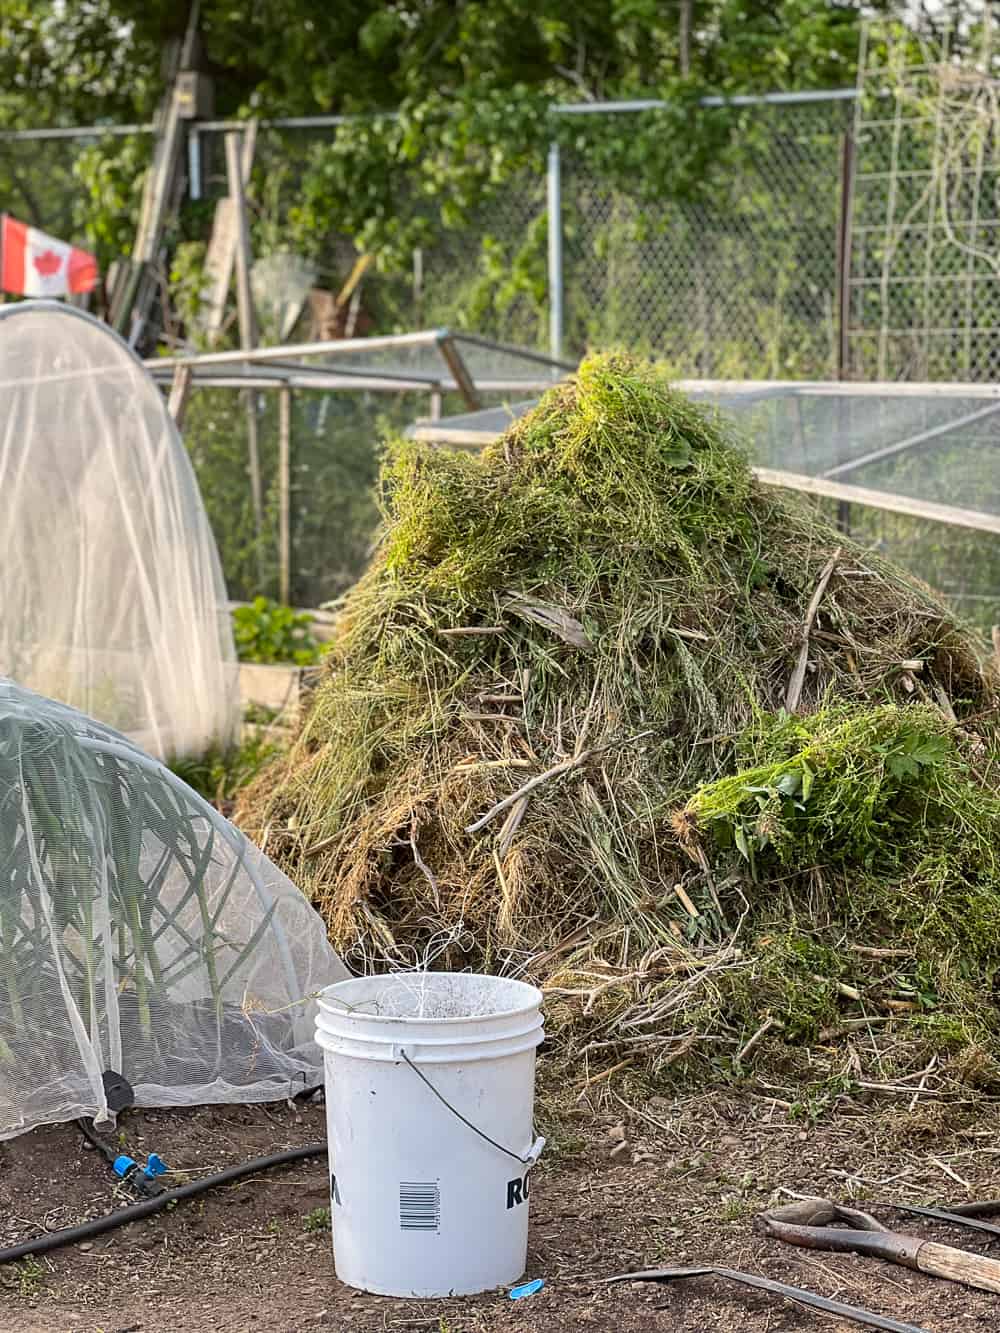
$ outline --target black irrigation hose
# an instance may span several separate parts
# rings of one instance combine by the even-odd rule
[[[42,1235],[0,1250],[0,1265],[9,1263],[95,1237],[118,1227],[126,1225],[161,1211],[169,1205],[188,1199],[217,1186],[238,1180],[266,1169],[327,1154],[326,1142],[309,1145],[266,1156],[255,1158],[215,1174],[164,1192],[154,1197],[121,1208],[109,1214],[78,1225]]]
[[[97,1150],[109,1165],[113,1165],[119,1154],[117,1150],[111,1147],[93,1128],[89,1121],[84,1118],[78,1118],[76,1124],[83,1135],[95,1150]]]

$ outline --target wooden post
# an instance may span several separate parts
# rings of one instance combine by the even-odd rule
[[[292,390],[284,384],[279,391],[279,600],[287,606],[291,600],[291,586],[290,496],[291,480],[290,474]]]
[[[185,365],[177,366],[174,370],[168,402],[168,411],[178,430],[182,430],[184,416],[189,398],[192,384],[192,367]]]
[[[423,295],[424,291],[423,268],[423,249],[417,246],[412,252],[413,282],[413,319],[415,327],[422,328],[423,324]]]
[[[247,390],[244,395],[247,415],[247,434],[248,470],[250,478],[252,503],[254,515],[255,534],[259,540],[263,531],[263,496],[259,456],[259,442],[256,399],[254,390]]]
[[[250,271],[251,261],[249,233],[241,158],[242,135],[240,131],[228,131],[225,136],[228,188],[235,215],[235,248],[238,320],[241,348],[253,348],[258,340],[250,283]]]
[[[204,309],[197,322],[212,342],[218,337],[225,318],[232,278],[236,246],[236,232],[237,222],[232,196],[228,195],[217,201],[205,266],[209,281],[203,295]],[[255,154],[258,125],[256,119],[247,122],[243,130],[240,154],[244,193],[249,182]]]
[[[235,249],[238,321],[241,349],[250,350],[257,345],[257,330],[250,283],[251,253],[241,157],[241,132],[229,131],[225,137],[228,188],[235,220]],[[256,537],[260,539],[263,529],[263,495],[260,466],[255,392],[251,390],[246,393],[247,413],[248,464]]]
[[[182,71],[190,66],[197,38],[200,15],[200,0],[195,0],[190,6],[184,40],[170,43],[166,52],[165,70],[167,91],[157,110],[152,162],[143,188],[139,220],[128,268],[124,268],[120,289],[117,283],[113,295],[112,319],[114,328],[134,346],[141,338],[156,292],[152,272],[158,261],[164,228],[169,216],[174,210],[174,197],[184,142],[184,123],[190,118],[189,89],[185,87]]]
[[[454,379],[457,387],[469,411],[478,411],[482,405],[475,388],[474,383],[466,365],[450,335],[446,334],[439,339],[438,344],[442,355]]]

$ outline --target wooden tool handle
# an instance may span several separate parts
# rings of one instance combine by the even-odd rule
[[[997,1260],[927,1240],[920,1248],[916,1257],[919,1270],[934,1276],[958,1282],[983,1290],[1000,1294],[1000,1264]]]

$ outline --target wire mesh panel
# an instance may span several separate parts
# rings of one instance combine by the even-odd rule
[[[835,373],[835,306],[840,152],[847,116],[843,101],[796,106],[756,106],[739,111],[733,133],[741,143],[736,168],[719,169],[696,201],[651,198],[638,180],[634,188],[613,188],[581,160],[569,160],[563,169],[568,344],[578,353],[588,345],[621,343],[663,356],[683,375],[822,378]],[[700,115],[734,117],[732,109],[702,108]],[[630,122],[650,113],[633,113]]]
[[[404,426],[428,410],[426,394],[355,391],[332,392],[295,392],[292,401],[290,474],[291,602],[314,607],[339,595],[357,578],[367,562],[378,518],[374,489],[383,435]],[[197,387],[192,394],[185,420],[184,436],[219,549],[229,597],[242,601],[261,593],[277,595],[279,588],[280,472],[279,468],[278,393],[271,391],[253,392],[252,403],[257,416],[260,469],[263,485],[263,523],[257,531],[247,473],[247,404],[244,396],[227,389]]]
[[[907,497],[945,508],[967,510],[983,516],[1000,515],[1000,399],[985,391],[935,390],[918,386],[857,386],[769,387],[761,385],[740,391],[702,390],[698,396],[717,405],[733,419],[756,466],[857,486],[874,503],[813,501],[853,536],[927,582],[957,614],[987,635],[1000,618],[1000,534],[876,508],[878,491],[890,506]]]
[[[60,238],[88,249],[105,247],[108,253],[127,252],[132,243],[143,175],[150,161],[152,135],[143,132],[123,134],[101,131],[74,136],[21,139],[0,136],[0,201],[4,212]],[[102,219],[95,229],[94,217]]]
[[[960,499],[952,492],[956,450],[974,442],[993,442],[1000,427],[1000,401],[954,390],[944,394],[914,392],[902,394],[889,386],[870,386],[873,392],[858,393],[856,387],[845,385],[842,392],[822,385],[782,386],[756,393],[706,388],[695,390],[694,396],[726,411],[737,421],[758,465],[815,477],[837,478],[858,485],[875,485],[875,477],[895,478],[896,485],[880,487],[902,496],[913,496],[992,513],[996,488],[994,477],[971,468]],[[923,489],[913,489],[911,459],[919,460],[919,474],[925,478]]]
[[[1000,181],[1000,94],[985,52],[983,65],[953,62],[946,45],[927,50],[916,65],[895,29],[878,27],[863,56],[855,126],[856,164],[851,240],[852,258],[849,340],[852,375],[857,378],[993,380],[1000,372],[1000,217],[996,208]]]
[[[531,347],[543,347],[547,336],[546,208],[544,159],[539,157],[537,172],[529,172],[499,189],[467,218],[449,225],[441,217],[447,198],[414,199],[411,188],[401,179],[392,208],[399,220],[422,219],[426,242],[399,258],[379,254],[379,266],[367,269],[353,306],[349,300],[329,316],[333,336],[385,333],[423,327],[446,326],[469,329],[500,340]],[[326,195],[324,157],[337,151],[336,127],[322,124],[311,127],[266,127],[258,131],[248,199],[254,257],[285,251],[305,255],[316,264],[316,286],[336,299],[344,290],[361,253],[346,233],[347,218]],[[199,194],[208,201],[227,193],[224,131],[209,130],[198,133]],[[317,326],[317,313],[307,310],[301,327],[306,336],[325,336]],[[361,176],[357,189],[366,189]]]
[[[184,448],[153,380],[119,339],[95,319],[52,301],[10,305],[0,312],[0,548],[0,672],[116,726],[159,757],[187,756],[231,740],[237,720],[235,652],[216,546]]]
[[[290,1097],[322,1080],[322,1057],[314,1042],[314,995],[348,973],[327,941],[326,927],[303,895],[251,842],[180,780],[117,732],[72,709],[0,679],[0,1141],[44,1123],[108,1114],[104,1072],[125,1075],[142,1107],[267,1101]]]
[[[821,503],[829,518],[845,523],[850,535],[901,566],[930,586],[961,619],[973,625],[988,641],[992,626],[1000,622],[1000,536],[879,510],[869,506],[852,503],[846,511],[829,500]]]

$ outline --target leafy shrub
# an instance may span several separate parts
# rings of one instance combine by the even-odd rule
[[[322,648],[311,632],[312,617],[308,613],[300,612],[262,596],[257,596],[250,604],[235,608],[233,612],[234,635],[238,654],[242,661],[266,664],[288,663],[303,666],[318,662]]]

